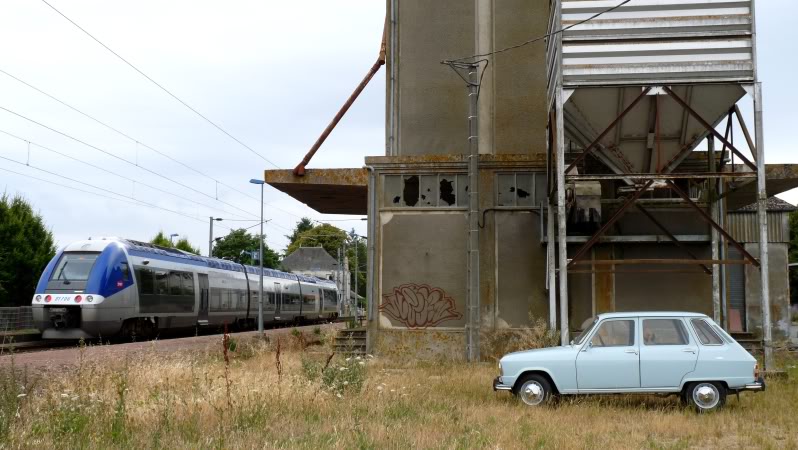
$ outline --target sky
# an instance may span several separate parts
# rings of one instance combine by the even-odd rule
[[[47,0],[52,5],[127,60],[257,153],[250,151],[190,111],[95,42],[40,0],[1,0],[0,9],[0,191],[24,196],[44,218],[59,246],[87,237],[116,236],[147,241],[159,231],[184,237],[207,253],[209,216],[224,218],[215,224],[215,238],[227,233],[229,228],[251,227],[257,232],[260,189],[248,180],[262,178],[264,169],[291,168],[297,164],[376,59],[382,33],[386,2],[374,0],[213,1],[201,0],[142,0],[130,2]],[[757,1],[759,76],[764,85],[766,159],[768,163],[798,163],[790,134],[798,118],[794,110],[797,95],[792,83],[796,70],[794,43],[784,37],[798,15],[798,3],[793,0],[761,0]],[[384,154],[384,71],[379,71],[308,167],[362,167],[364,156]],[[366,235],[366,224],[360,217],[321,215],[268,185],[264,189],[267,244],[281,252],[288,245],[285,236],[305,216]],[[124,133],[126,138],[15,80],[12,75]],[[187,165],[190,169],[154,153],[146,145]],[[798,191],[780,197],[797,204]],[[745,113],[751,112],[749,98],[740,103]]]

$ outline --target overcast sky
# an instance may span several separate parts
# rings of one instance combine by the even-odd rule
[[[208,216],[252,220],[216,224],[236,227],[257,225],[258,202],[215,182],[135,144],[141,142],[257,199],[260,189],[247,180],[262,177],[262,169],[275,168],[207,123],[131,69],[39,0],[1,0],[0,9],[0,69],[101,120],[134,139],[122,137],[0,72],[0,130],[101,167],[93,168],[32,145],[0,132],[0,168],[28,175],[24,176],[0,170],[0,190],[25,196],[44,217],[59,245],[91,236],[119,236],[147,240],[160,230],[181,235],[207,252]],[[131,2],[49,0],[51,4],[155,80],[280,168],[291,168],[296,165],[377,57],[386,4],[379,0],[208,1],[142,0]],[[764,82],[767,162],[798,162],[798,156],[789,139],[795,125],[795,43],[784,37],[798,15],[798,2],[791,0],[758,1],[760,79]],[[316,156],[309,167],[362,167],[364,156],[384,154],[384,71],[379,72]],[[348,216],[323,216],[266,185],[267,242],[280,252],[285,248],[289,231],[302,215],[319,220],[352,219]],[[133,163],[132,165],[14,115],[8,109]],[[97,186],[124,196],[110,199],[35,180],[29,176],[110,196],[87,185]],[[365,221],[330,222],[365,235]],[[184,215],[131,204],[131,197]],[[137,164],[191,188],[183,187],[133,165]],[[796,204],[798,192],[781,196]],[[216,237],[228,230],[216,228]]]

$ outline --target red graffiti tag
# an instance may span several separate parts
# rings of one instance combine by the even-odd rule
[[[456,320],[462,318],[462,314],[457,312],[454,300],[450,297],[440,288],[434,288],[427,285],[406,284],[393,288],[393,294],[384,295],[382,305],[379,307],[380,311],[409,328],[420,329],[436,326],[441,323],[450,320]]]

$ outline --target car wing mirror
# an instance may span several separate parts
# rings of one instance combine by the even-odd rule
[[[571,346],[575,345],[574,344],[574,340],[571,340],[570,343]]]

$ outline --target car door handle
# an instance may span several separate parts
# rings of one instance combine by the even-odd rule
[[[696,350],[691,348],[686,348],[681,351],[688,353],[692,353],[695,354],[696,352]]]
[[[624,353],[632,354],[638,355],[636,354],[638,354],[637,350],[633,349],[628,349],[624,351],[626,352]]]

